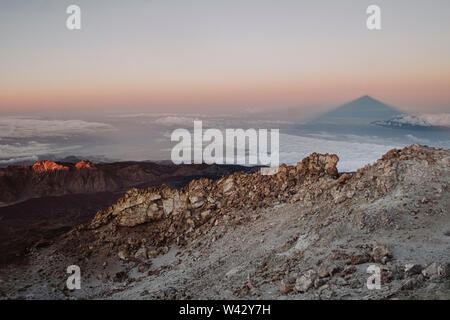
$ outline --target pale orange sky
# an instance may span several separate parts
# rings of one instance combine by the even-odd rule
[[[408,1],[376,1],[382,10],[382,31],[368,31],[365,26],[366,8],[372,1],[269,1],[263,0],[221,1],[217,0],[169,1],[77,1],[82,10],[82,31],[70,31],[65,28],[65,9],[72,1],[37,0],[32,2],[21,0],[8,4],[0,3],[0,112],[45,112],[63,108],[71,110],[109,112],[144,111],[192,111],[197,109],[220,111],[238,111],[244,108],[260,109],[293,107],[306,108],[316,105],[332,107],[366,94],[408,111],[419,112],[449,112],[450,105],[450,2],[446,1]]]

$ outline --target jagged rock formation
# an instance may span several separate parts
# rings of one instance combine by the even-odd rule
[[[98,213],[91,223],[77,227],[47,248],[33,251],[29,258],[51,275],[71,264],[77,264],[84,270],[87,287],[73,293],[63,288],[65,277],[51,276],[49,280],[57,292],[38,294],[38,285],[31,285],[27,290],[39,296],[68,297],[154,298],[158,299],[191,298],[282,298],[327,299],[360,298],[369,299],[404,298],[450,298],[450,258],[448,254],[450,234],[450,187],[450,150],[413,146],[399,150],[391,150],[374,164],[362,168],[355,173],[338,174],[336,168],[337,156],[312,154],[296,166],[282,166],[275,176],[236,173],[216,181],[202,179],[193,181],[183,189],[175,190],[165,187],[131,190],[113,206]],[[379,268],[382,287],[378,290],[367,289],[368,269],[371,264]],[[33,276],[15,268],[10,278],[17,277],[26,282]],[[14,296],[13,282],[9,282],[6,296]],[[53,261],[45,264],[49,256]]]
[[[337,155],[328,155],[313,154],[294,166],[281,165],[276,175],[262,175],[258,172],[251,174],[239,172],[216,181],[205,179],[194,180],[187,186],[179,191],[165,186],[151,188],[143,190],[133,189],[129,191],[117,203],[106,210],[98,213],[90,224],[90,228],[97,228],[108,223],[113,226],[124,227],[133,227],[141,224],[158,222],[154,241],[183,243],[188,238],[195,238],[202,234],[203,230],[212,226],[216,221],[217,217],[225,218],[227,213],[242,209],[249,209],[253,210],[286,201],[301,186],[303,187],[312,181],[321,181],[325,183],[336,178],[338,174],[336,167],[338,160]]]
[[[56,163],[52,161],[45,160],[41,160],[39,161],[38,161],[31,167],[34,172],[38,172],[40,173],[50,171],[62,170],[66,171],[69,170],[69,167],[59,164]]]

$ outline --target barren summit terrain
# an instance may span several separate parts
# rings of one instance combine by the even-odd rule
[[[234,173],[215,181],[207,179],[194,180],[182,189],[174,189],[164,186],[130,190],[112,206],[98,212],[93,220],[62,235],[48,247],[35,249],[29,253],[27,262],[21,265],[9,265],[0,269],[0,297],[4,299],[15,298],[35,299],[39,298],[62,299],[80,298],[117,299],[205,299],[219,298],[238,299],[246,298],[269,299],[450,299],[450,223],[449,206],[450,150],[415,145],[401,150],[391,150],[375,163],[352,173],[338,174],[336,167],[339,158],[335,155],[312,154],[294,166],[281,166],[276,176],[262,176],[258,173]],[[66,288],[66,267],[77,264],[81,269],[81,289],[71,291]],[[368,268],[372,264],[381,271],[381,289],[369,290],[367,286]]]

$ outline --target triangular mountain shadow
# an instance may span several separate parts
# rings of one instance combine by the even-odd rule
[[[366,123],[368,124],[375,121],[383,120],[387,120],[404,113],[395,108],[386,104],[367,95],[359,98],[341,106],[316,118],[311,121],[311,123],[345,124],[361,124]]]

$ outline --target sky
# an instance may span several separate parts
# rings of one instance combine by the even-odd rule
[[[110,113],[178,111],[187,112],[197,110],[216,113],[289,108],[308,111],[334,107],[367,94],[406,111],[422,113],[440,113],[450,111],[450,1],[446,0],[369,0],[314,1],[288,0],[95,0],[20,0],[10,1],[0,0],[0,114],[91,113]],[[366,28],[366,9],[371,3],[381,7],[382,30],[372,32]],[[82,30],[66,29],[66,8],[72,4],[80,5]]]

